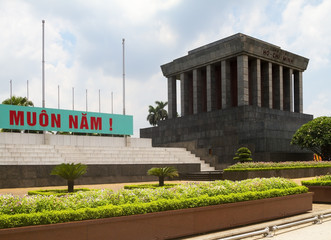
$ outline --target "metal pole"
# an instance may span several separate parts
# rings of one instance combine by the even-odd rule
[[[123,49],[123,115],[125,115],[125,40],[123,37],[122,41]],[[124,142],[126,148],[128,145],[127,139],[127,135],[124,135]]]
[[[58,84],[58,109],[60,109],[60,87]]]
[[[122,41],[123,49],[123,115],[125,115],[125,40],[123,37]]]
[[[88,110],[88,91],[86,88],[86,113]]]
[[[101,106],[100,93],[100,88],[99,90],[99,112],[101,112]]]
[[[74,111],[74,87],[72,87],[72,107]]]
[[[29,80],[27,80],[27,100],[29,100]]]
[[[12,106],[12,80],[10,80],[10,102]]]
[[[113,92],[111,92],[111,112],[113,115]]]
[[[42,107],[45,108],[45,67],[44,50],[44,28],[45,20],[42,20]]]

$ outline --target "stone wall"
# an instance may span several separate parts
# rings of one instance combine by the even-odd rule
[[[232,159],[237,149],[242,146],[246,146],[252,151],[254,160],[259,161],[278,161],[313,160],[312,153],[304,151],[297,147],[289,144],[295,131],[303,124],[313,119],[312,115],[303,114],[253,106],[239,106],[241,107],[231,108],[196,114],[183,117],[175,118],[160,122],[158,127],[146,128],[140,130],[140,138],[152,138],[152,146],[176,146],[187,147],[190,151],[193,143],[195,149],[206,149],[209,155],[216,156],[217,160],[214,164],[217,169],[222,169],[233,163]]]
[[[200,164],[195,164],[139,164],[96,165],[88,165],[87,173],[75,181],[75,185],[97,184],[101,184],[125,182],[154,181],[158,181],[158,178],[154,176],[148,176],[147,171],[153,167],[160,167],[173,166],[181,173],[196,172],[200,171]],[[51,176],[50,173],[55,165],[0,165],[0,188],[13,188],[55,186],[66,186],[67,184],[65,180],[58,176]]]

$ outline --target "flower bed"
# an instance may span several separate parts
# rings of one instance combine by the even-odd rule
[[[171,239],[225,229],[238,226],[289,216],[306,212],[312,210],[312,193],[305,193],[279,197],[248,201],[222,204],[210,206],[166,211],[128,216],[124,216],[64,223],[14,228],[0,229],[0,239],[13,240],[21,239],[28,240],[56,240],[60,239],[67,240],[79,240],[83,239],[88,240],[125,240],[130,239],[141,240],[164,239]]]
[[[292,162],[251,162],[239,163],[232,165],[225,169],[223,170],[226,171],[249,171],[253,170],[257,171],[258,170],[276,170],[291,169],[318,168],[331,168],[331,161],[315,162],[317,161],[296,161]]]
[[[307,186],[309,190],[309,191],[314,193],[313,200],[313,202],[320,202],[327,203],[331,203],[331,175],[324,175],[326,176],[321,176],[311,180],[301,181],[302,185]]]
[[[225,181],[219,181],[208,183],[192,183],[177,185],[172,188],[122,190],[117,192],[106,190],[82,192],[61,197],[53,196],[29,196],[21,197],[9,195],[0,195],[0,228],[6,228],[33,225],[57,223],[82,220],[123,216],[156,212],[186,208],[190,208],[229,203],[283,196],[307,192],[307,188],[296,184],[289,180],[278,178],[271,178],[269,179],[252,179],[239,182]]]
[[[306,162],[260,162],[242,163],[238,163],[231,166],[224,170],[223,177],[224,179],[237,180],[260,177],[274,177],[297,178],[310,177],[315,176],[322,175],[326,174],[331,171],[331,162],[329,161],[318,162],[312,161],[308,161]]]

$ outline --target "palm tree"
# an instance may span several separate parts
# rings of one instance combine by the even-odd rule
[[[147,121],[153,126],[157,125],[159,121],[167,119],[168,117],[167,111],[164,109],[167,105],[168,104],[167,102],[157,101],[154,103],[158,106],[154,107],[150,105],[148,111],[149,113],[147,117]]]
[[[3,104],[10,105],[27,106],[34,106],[33,102],[29,100],[25,97],[19,97],[13,96],[10,98],[6,99],[1,103]],[[1,132],[21,132],[21,130],[16,129],[10,130],[12,129],[1,129]]]
[[[147,171],[148,175],[150,175],[157,176],[159,179],[159,186],[164,186],[164,181],[165,177],[171,177],[169,178],[177,177],[179,175],[177,169],[173,167],[164,167],[162,168],[152,168]]]
[[[157,105],[157,107],[156,107],[158,111],[159,119],[160,120],[164,120],[168,118],[168,114],[166,110],[164,109],[168,104],[168,102],[157,101],[155,102]]]
[[[149,123],[153,126],[157,125],[158,120],[158,116],[157,111],[154,107],[150,105],[149,108],[148,112],[149,112],[148,116],[147,117],[147,121],[149,121]]]
[[[73,192],[74,190],[74,180],[80,177],[86,173],[87,171],[87,166],[83,164],[77,163],[79,164],[69,163],[63,163],[61,164],[56,166],[52,169],[51,174],[52,175],[57,175],[63,178],[63,179],[67,180],[68,190],[68,192]]]
[[[27,99],[27,97],[20,97],[12,96],[12,97],[7,99],[2,102],[2,104],[12,105],[25,106],[34,106],[33,102]]]

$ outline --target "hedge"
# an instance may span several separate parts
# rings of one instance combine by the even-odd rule
[[[63,196],[67,195],[74,194],[81,191],[91,191],[91,189],[85,188],[81,188],[79,189],[74,189],[74,192],[70,193],[68,193],[67,189],[58,189],[38,190],[34,190],[28,191],[28,195],[32,196],[33,195],[53,196]]]
[[[26,226],[60,223],[92,219],[115,217],[149,213],[172,210],[191,208],[230,203],[276,197],[305,193],[309,190],[304,186],[299,186],[297,187],[282,189],[273,189],[265,191],[255,192],[234,193],[226,195],[219,195],[211,197],[204,195],[194,198],[170,199],[164,199],[147,203],[133,203],[114,206],[116,205],[108,205],[95,208],[83,208],[75,210],[47,211],[34,213],[9,215],[5,214],[0,215],[0,228],[8,228]]]
[[[301,184],[305,186],[331,186],[331,175],[324,175],[326,176],[321,176],[311,180],[307,180],[301,181]]]
[[[305,162],[257,162],[243,163],[239,163],[232,165],[225,169],[223,170],[226,171],[253,171],[272,170],[276,170],[293,169],[297,169],[318,168],[331,168],[331,161],[316,162],[314,161],[309,161]]]
[[[142,189],[147,188],[151,189],[160,188],[159,184],[136,184],[134,185],[126,185],[125,184],[124,189]],[[166,184],[163,186],[160,187],[167,188],[171,188],[179,184]]]

